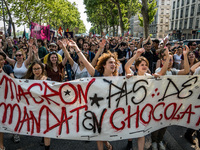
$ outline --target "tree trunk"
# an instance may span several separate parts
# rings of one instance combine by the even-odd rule
[[[12,26],[13,28],[13,32],[14,38],[16,38],[15,27],[15,25],[13,21],[12,22],[12,17],[10,11],[8,7],[8,4],[6,0],[4,0],[5,5],[9,16],[9,18],[11,21]]]
[[[115,36],[115,25],[113,25],[113,36]]]
[[[142,0],[142,7],[141,11],[143,18],[143,25],[145,38],[146,40],[149,35],[149,22],[148,7],[147,0]]]
[[[123,21],[122,21],[122,13],[121,13],[121,8],[120,8],[120,5],[119,2],[117,2],[116,6],[117,5],[117,8],[118,8],[119,20],[120,20],[121,35],[122,34],[122,36],[124,35],[124,25],[123,25]],[[118,0],[117,0],[118,1]]]
[[[118,26],[117,24],[116,36],[118,36]]]

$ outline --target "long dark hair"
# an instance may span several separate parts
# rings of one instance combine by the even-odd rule
[[[50,52],[50,54],[48,56],[47,62],[47,66],[52,72],[53,70],[53,66],[51,61],[50,60],[51,55],[56,55],[57,59],[56,66],[58,69],[59,74],[63,80],[64,76],[63,73],[64,75],[63,70],[60,69],[58,61],[58,54],[55,52]]]
[[[44,76],[45,75],[45,71],[44,66],[41,61],[37,60],[35,60],[28,69],[28,70],[25,76],[25,79],[34,79],[33,68],[33,67],[35,64],[39,64],[41,66],[42,70],[42,75]]]

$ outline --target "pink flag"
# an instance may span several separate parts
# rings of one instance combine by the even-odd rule
[[[40,25],[36,23],[33,23],[32,21],[31,26],[31,37],[36,37],[36,39],[40,39],[44,40],[45,39],[50,40],[50,26],[49,25],[45,26]]]

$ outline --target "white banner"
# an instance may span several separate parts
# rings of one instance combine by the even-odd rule
[[[61,83],[50,81],[22,80],[11,78],[4,73],[0,73],[0,91],[1,95],[0,104],[0,132],[16,133],[26,135],[41,136],[54,138],[58,138],[80,140],[107,140],[111,141],[139,137],[149,134],[154,131],[167,126],[174,125],[178,125],[199,130],[200,118],[200,89],[199,87],[200,83],[199,76],[164,76],[159,79],[143,76],[135,76],[129,79],[122,77],[112,77],[88,78],[67,82]]]

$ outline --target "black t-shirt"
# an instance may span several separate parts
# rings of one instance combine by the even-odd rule
[[[149,62],[149,68],[151,72],[153,71],[152,68],[153,70],[152,65],[154,57],[154,55],[152,51],[150,49],[149,53],[148,51],[144,51],[146,52],[141,55],[144,56]]]
[[[11,75],[9,74],[14,73],[12,67],[9,65],[5,65],[3,66],[3,70],[6,74]]]
[[[124,57],[126,58],[126,50],[120,51],[122,50],[118,49],[116,51],[118,55],[118,59],[120,59]],[[125,59],[124,61],[121,61],[121,63],[125,63]]]

